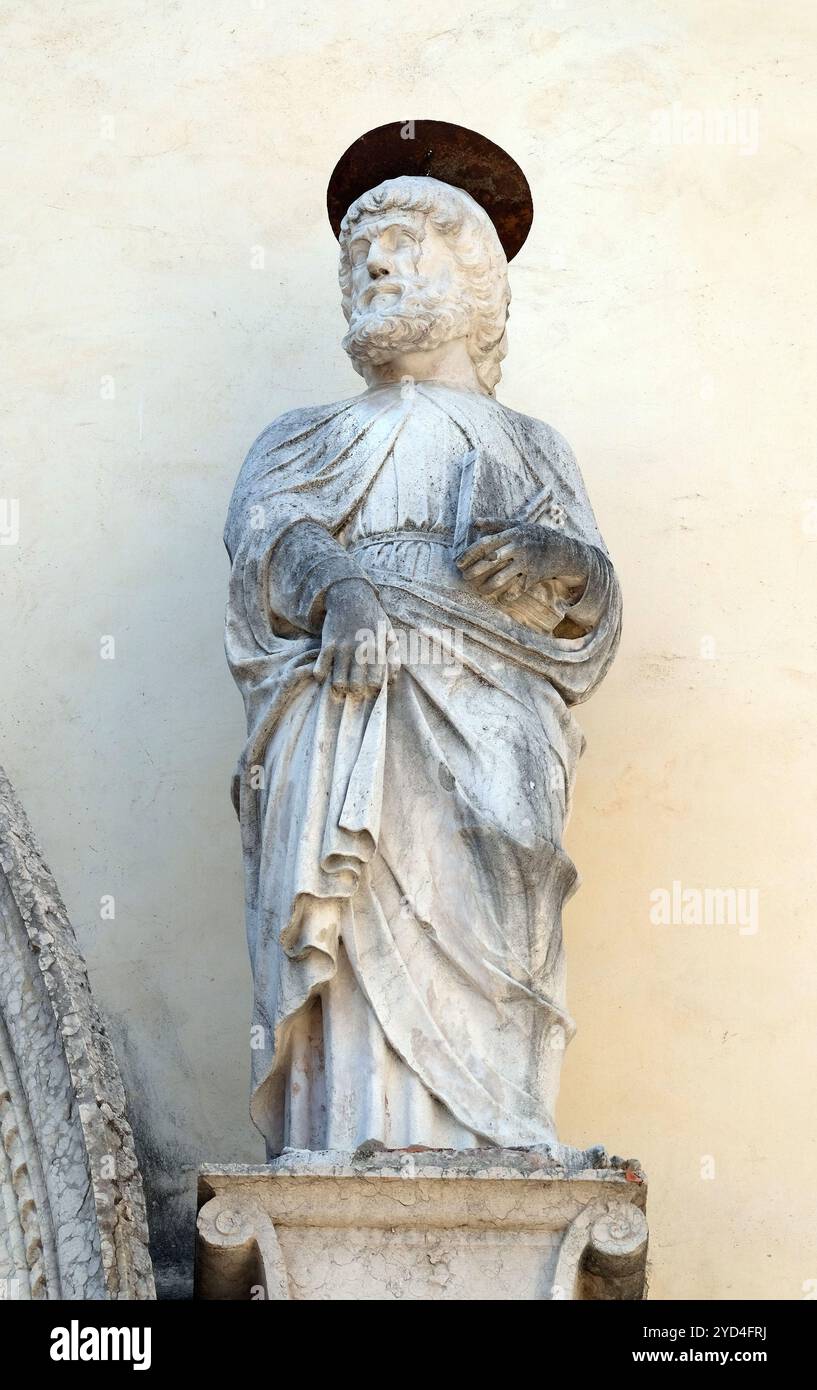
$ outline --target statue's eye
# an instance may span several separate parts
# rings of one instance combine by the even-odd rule
[[[362,264],[366,261],[369,250],[369,243],[364,241],[359,241],[352,246],[350,253],[350,258],[352,266],[358,266]]]

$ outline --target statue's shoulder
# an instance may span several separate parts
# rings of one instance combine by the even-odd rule
[[[348,437],[350,426],[345,422],[356,398],[323,405],[307,405],[284,412],[271,421],[257,436],[246,455],[237,477],[229,503],[225,539],[231,556],[235,553],[237,532],[248,507],[257,504],[260,496],[284,481],[291,483],[310,469],[317,469],[326,455],[336,448],[339,437]]]
[[[514,410],[499,402],[494,402],[496,408],[500,410],[508,428],[521,445],[534,446],[550,463],[576,465],[575,453],[567,440],[554,426],[542,420]]]
[[[357,398],[353,398],[327,404],[296,407],[274,418],[255,439],[247,455],[247,462],[256,461],[278,448],[332,423],[340,416],[347,414]]]

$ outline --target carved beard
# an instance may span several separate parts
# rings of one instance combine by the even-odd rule
[[[451,340],[467,336],[473,314],[472,306],[466,295],[457,300],[431,288],[427,281],[419,281],[410,286],[404,285],[396,310],[386,313],[375,308],[376,299],[367,307],[351,315],[349,329],[341,344],[355,363],[378,365],[386,363],[398,353],[413,349],[431,350]]]

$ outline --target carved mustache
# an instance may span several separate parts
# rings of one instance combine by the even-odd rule
[[[401,314],[416,311],[434,312],[448,301],[446,294],[434,289],[426,277],[408,281],[389,276],[377,279],[363,290],[355,303],[350,322],[355,323],[366,316],[376,296],[385,293],[390,295],[395,301],[395,313]]]
[[[360,296],[360,305],[367,308],[378,294],[389,294],[396,297],[401,295],[406,287],[404,282],[393,279],[382,278],[372,282]]]

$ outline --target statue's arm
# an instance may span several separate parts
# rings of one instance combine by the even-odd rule
[[[321,635],[321,648],[312,672],[319,685],[328,679],[335,694],[362,697],[376,696],[385,682],[395,676],[400,664],[398,644],[374,585],[346,550],[325,528],[310,520],[299,521],[289,527],[275,544],[269,556],[268,589],[271,609],[295,628]]]
[[[573,624],[584,632],[593,631],[608,611],[617,589],[617,581],[613,567],[607,556],[595,546],[579,541],[571,541],[572,545],[580,547],[582,581],[569,596],[571,601],[564,608],[562,619]]]
[[[549,424],[509,411],[505,417],[515,435],[516,446],[539,478],[541,493],[531,497],[513,521],[487,518],[475,523],[484,534],[455,560],[463,574],[480,594],[498,603],[519,620],[547,630],[559,637],[578,637],[597,630],[609,616],[617,629],[620,612],[620,594],[615,572],[607,554],[573,450],[564,437]],[[545,516],[541,503],[549,503]]]
[[[305,519],[292,524],[277,541],[270,552],[268,567],[268,597],[273,614],[284,618],[295,627],[310,632],[320,631],[326,607],[327,594],[333,584],[346,580],[359,581],[375,591],[362,569],[339,542],[324,527],[313,521]]]
[[[539,594],[553,612],[555,624],[565,620],[583,633],[592,631],[605,615],[614,596],[616,581],[611,563],[603,552],[588,542],[566,535],[559,528],[531,522],[488,533],[471,546],[458,560],[459,567],[479,593],[500,603],[518,598],[522,593]]]

